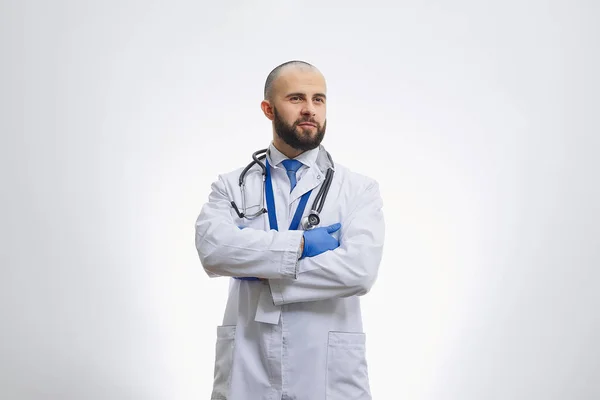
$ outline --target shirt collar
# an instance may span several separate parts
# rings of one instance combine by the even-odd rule
[[[316,162],[319,152],[320,146],[316,148],[304,152],[295,158],[296,160],[300,161],[304,165],[308,167],[316,166]],[[281,162],[288,158],[275,147],[271,141],[269,148],[269,160],[270,164],[276,167],[280,167]]]

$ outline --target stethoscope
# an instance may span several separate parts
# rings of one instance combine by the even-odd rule
[[[239,177],[239,184],[242,196],[242,212],[240,212],[234,201],[230,201],[239,218],[253,219],[265,213],[269,213],[269,220],[271,228],[277,230],[277,223],[275,212],[274,200],[268,159],[266,165],[262,162],[266,157],[268,149],[262,149],[252,154],[253,161],[244,168]],[[299,221],[312,190],[304,194],[301,199],[289,229],[297,229],[300,224],[303,230],[308,230],[312,229],[320,224],[320,215],[332,181],[334,172],[333,168],[334,164],[332,159],[329,153],[325,151],[331,165],[327,170],[325,180],[315,198],[311,209],[308,215]],[[262,168],[263,191],[262,189],[261,208],[256,213],[250,214],[247,213],[245,198],[245,178],[246,174],[254,164],[258,164]],[[264,207],[265,203],[265,196],[268,209]]]

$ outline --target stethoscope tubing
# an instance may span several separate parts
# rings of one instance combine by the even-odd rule
[[[264,185],[266,177],[266,165],[262,162],[266,157],[266,153],[269,149],[261,149],[252,154],[253,161],[252,161],[242,170],[238,181],[242,194],[242,206],[244,213],[240,212],[234,201],[230,201],[232,206],[240,218],[246,218],[251,219],[268,212],[264,205]],[[245,194],[245,177],[248,171],[252,168],[254,164],[258,164],[262,168],[263,182],[263,187],[262,200],[263,208],[253,215],[246,215]],[[329,168],[326,173],[326,176],[324,182],[314,200],[310,213],[318,216],[322,210],[333,179],[333,169]],[[327,153],[330,162],[333,166],[333,161],[330,155]]]

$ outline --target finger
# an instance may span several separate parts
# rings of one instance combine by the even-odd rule
[[[341,225],[340,223],[335,223],[337,224],[333,224],[327,227],[327,232],[330,233],[336,232],[336,231],[340,229]]]

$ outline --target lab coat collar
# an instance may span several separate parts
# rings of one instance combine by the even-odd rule
[[[300,161],[304,165],[310,168],[316,166],[319,153],[321,146],[317,147],[317,148],[310,150],[304,152],[295,158],[296,160]],[[269,161],[271,165],[277,168],[284,168],[281,166],[281,162],[289,158],[286,156],[277,149],[271,141],[268,151]]]
[[[300,197],[305,193],[317,187],[323,182],[328,168],[333,166],[327,156],[327,152],[321,144],[319,147],[305,152],[296,157],[295,159],[302,162],[308,169],[290,194],[290,202],[292,202]],[[269,160],[269,164],[276,168],[283,168],[281,162],[289,158],[275,148],[272,141],[267,152],[267,156]]]

